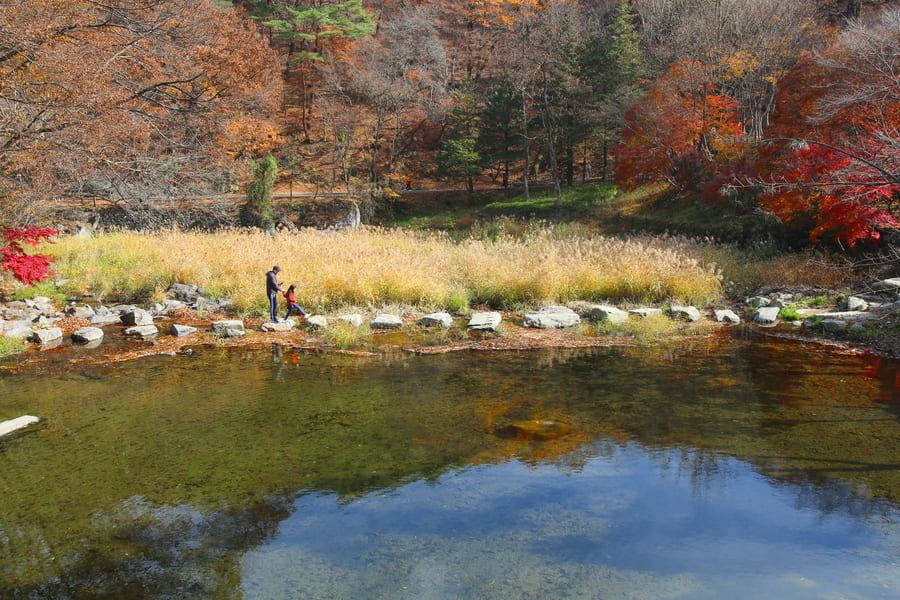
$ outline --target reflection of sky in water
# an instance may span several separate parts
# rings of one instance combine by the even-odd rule
[[[842,511],[830,514],[804,507],[795,487],[776,486],[734,459],[720,458],[718,475],[704,478],[702,490],[690,476],[664,465],[683,459],[682,452],[660,451],[649,454],[635,445],[615,447],[608,457],[590,459],[580,472],[565,472],[553,466],[528,467],[516,461],[455,471],[433,482],[414,481],[388,492],[374,492],[346,504],[333,495],[300,495],[291,517],[281,523],[277,536],[244,556],[242,589],[245,598],[641,598],[791,598],[896,598],[900,587],[900,557],[890,539],[897,537],[897,513],[886,508],[876,517],[853,517]]]

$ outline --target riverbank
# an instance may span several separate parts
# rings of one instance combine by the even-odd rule
[[[823,290],[775,292],[722,304],[720,308],[666,307],[634,307],[629,310],[586,302],[574,302],[562,313],[572,320],[567,323],[540,323],[541,310],[527,312],[478,310],[444,315],[444,325],[422,325],[436,322],[415,309],[395,310],[389,315],[383,311],[314,315],[309,320],[294,318],[276,327],[259,317],[239,317],[228,311],[200,311],[184,306],[167,310],[156,306],[149,330],[136,334],[132,313],[145,311],[132,305],[120,307],[120,315],[103,316],[102,341],[87,345],[76,340],[78,331],[98,326],[97,317],[72,316],[89,307],[73,302],[59,318],[48,319],[47,326],[60,330],[51,343],[40,343],[36,332],[21,353],[7,359],[0,369],[11,370],[38,368],[47,364],[88,366],[114,364],[151,356],[189,354],[202,347],[271,349],[275,352],[329,352],[355,355],[430,354],[464,351],[528,350],[542,348],[575,348],[634,345],[661,347],[691,339],[731,336],[736,331],[790,338],[805,343],[820,343],[852,353],[871,352],[887,357],[900,356],[900,337],[894,316],[900,313],[884,295],[868,295],[869,301],[853,296],[853,312],[825,302]],[[474,330],[472,323],[480,315],[496,315],[496,326]],[[827,302],[852,300],[833,295]],[[188,333],[175,333],[175,326]]]

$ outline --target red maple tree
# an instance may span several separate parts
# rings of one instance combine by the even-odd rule
[[[621,142],[614,151],[616,162],[614,177],[617,184],[625,188],[633,188],[640,184],[666,182],[682,187],[695,181],[705,165],[709,162],[735,159],[742,153],[744,132],[740,123],[738,105],[732,98],[719,92],[701,64],[695,61],[681,61],[670,66],[669,70],[656,80],[646,96],[628,111]]]
[[[6,245],[0,249],[0,269],[11,272],[15,278],[26,284],[32,284],[45,280],[50,274],[49,267],[51,260],[48,256],[39,254],[29,255],[22,244],[36,245],[44,241],[49,241],[52,236],[58,234],[57,230],[49,228],[28,227],[16,228],[5,225],[0,225],[0,238]]]
[[[897,212],[900,195],[900,82],[894,73],[895,50],[900,42],[900,10],[885,11],[879,24],[867,26],[857,23],[850,26],[827,52],[799,63],[780,82],[780,91],[766,142],[759,150],[759,166],[766,192],[761,199],[761,206],[786,222],[809,222],[811,240],[832,240],[852,246],[861,241],[879,241],[884,230],[897,227]]]

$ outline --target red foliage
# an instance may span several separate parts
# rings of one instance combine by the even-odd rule
[[[719,94],[702,65],[695,61],[682,61],[671,66],[668,72],[658,78],[646,96],[628,111],[621,142],[614,150],[616,161],[614,177],[617,184],[627,189],[645,183],[669,182],[681,186],[694,182],[709,162],[735,159],[742,154],[744,132],[740,124],[737,102],[727,95]]]
[[[849,31],[821,58],[801,62],[782,79],[771,126],[767,132],[768,143],[759,150],[759,168],[768,190],[761,200],[761,206],[785,221],[811,222],[810,238],[814,241],[833,240],[853,246],[860,241],[879,242],[882,230],[899,226],[894,212],[900,199],[900,151],[897,134],[900,123],[900,89],[891,69],[881,67],[891,64],[900,35],[894,27],[883,29],[857,26]]]
[[[29,285],[45,280],[49,275],[50,258],[44,255],[31,255],[27,254],[22,244],[36,245],[44,241],[49,241],[50,237],[58,233],[57,230],[49,228],[39,228],[33,227],[15,228],[0,224],[0,239],[5,240],[6,246],[0,248],[0,269],[10,271],[20,281]]]

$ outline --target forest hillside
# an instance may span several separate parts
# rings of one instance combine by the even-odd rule
[[[900,41],[900,8],[891,2],[867,0],[506,0],[380,1],[348,0],[111,0],[107,2],[24,0],[5,6],[0,14],[0,222],[13,229],[39,225],[47,203],[88,199],[135,204],[196,195],[243,194],[263,160],[275,159],[275,186],[369,194],[387,186],[450,187],[474,191],[480,186],[513,187],[526,195],[537,182],[554,190],[585,183],[613,183],[624,191],[650,185],[670,191],[670,198],[703,199],[712,211],[741,209],[771,214],[818,242],[875,244],[895,228],[900,170],[900,86],[895,49]]]

